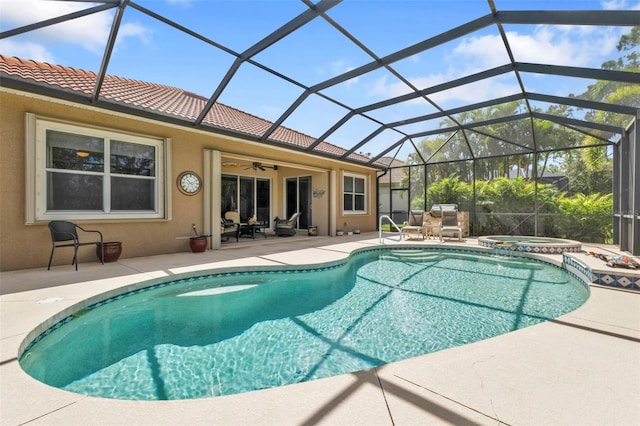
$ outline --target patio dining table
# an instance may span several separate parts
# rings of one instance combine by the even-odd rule
[[[251,236],[252,239],[255,239],[255,234],[262,234],[266,239],[267,237],[265,230],[269,226],[264,222],[258,222],[254,223],[240,223],[240,235],[244,235]]]

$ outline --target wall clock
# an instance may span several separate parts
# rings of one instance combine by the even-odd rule
[[[178,176],[177,180],[177,184],[178,188],[183,194],[190,195],[195,195],[200,191],[202,186],[202,182],[199,176],[195,172],[189,171],[184,171]]]

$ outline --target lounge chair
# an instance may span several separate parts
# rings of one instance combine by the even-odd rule
[[[74,256],[72,261],[72,265],[75,265],[76,272],[78,269],[77,251],[80,246],[91,245],[97,245],[101,250],[101,256],[100,260],[104,265],[104,250],[103,237],[101,232],[96,230],[87,230],[71,222],[65,221],[51,221],[48,225],[50,231],[52,243],[52,248],[47,269],[50,270],[52,260],[55,249],[59,247],[74,247]],[[85,233],[97,233],[100,240],[86,241],[81,242],[77,230],[83,231]]]
[[[275,230],[276,236],[290,236],[295,235],[296,231],[297,218],[301,215],[301,212],[296,212],[287,220],[276,218],[275,221]]]
[[[404,226],[402,228],[402,233],[403,237],[407,239],[411,239],[414,237],[419,237],[424,240],[426,235],[426,225],[424,219],[424,214],[425,212],[417,210],[411,210],[409,213],[409,220],[404,222]]]
[[[443,237],[447,234],[447,236],[457,236],[459,241],[462,241],[463,229],[461,225],[458,221],[458,213],[456,205],[446,205],[450,208],[444,208],[441,204],[440,207],[441,222],[440,231],[440,240],[443,241]],[[454,206],[456,207],[449,207]]]

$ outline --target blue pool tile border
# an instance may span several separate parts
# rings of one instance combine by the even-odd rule
[[[574,257],[569,254],[563,254],[563,261],[567,266],[567,270],[571,269],[576,271],[584,277],[584,279],[588,280],[594,284],[603,286],[636,291],[640,291],[640,274],[620,269],[610,270],[594,270],[589,266],[584,264]]]

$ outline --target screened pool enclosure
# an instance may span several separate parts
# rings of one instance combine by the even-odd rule
[[[205,131],[230,134],[249,140],[379,168],[378,182],[369,189],[378,193],[378,212],[402,223],[410,209],[429,209],[433,203],[455,203],[469,214],[472,235],[500,234],[558,236],[593,242],[614,243],[635,254],[640,254],[640,160],[638,119],[640,104],[640,12],[639,3],[561,0],[546,5],[550,10],[531,10],[538,2],[500,0],[474,1],[385,1],[165,2],[154,0],[54,1],[32,0],[34,13],[19,13],[26,1],[3,1],[1,42],[3,55],[22,56],[15,46],[39,45],[64,65],[96,72],[96,85],[83,97],[16,78],[2,78],[4,86],[59,96],[74,101],[159,119]],[[106,74],[175,86],[207,97],[206,106],[191,118],[106,100],[101,95]],[[212,125],[203,120],[218,101],[270,121],[268,128],[237,130]],[[311,142],[290,143],[280,137],[283,127],[311,136]],[[75,23],[95,26],[90,39],[79,35],[65,39]],[[83,54],[70,55],[69,50],[77,47]]]

